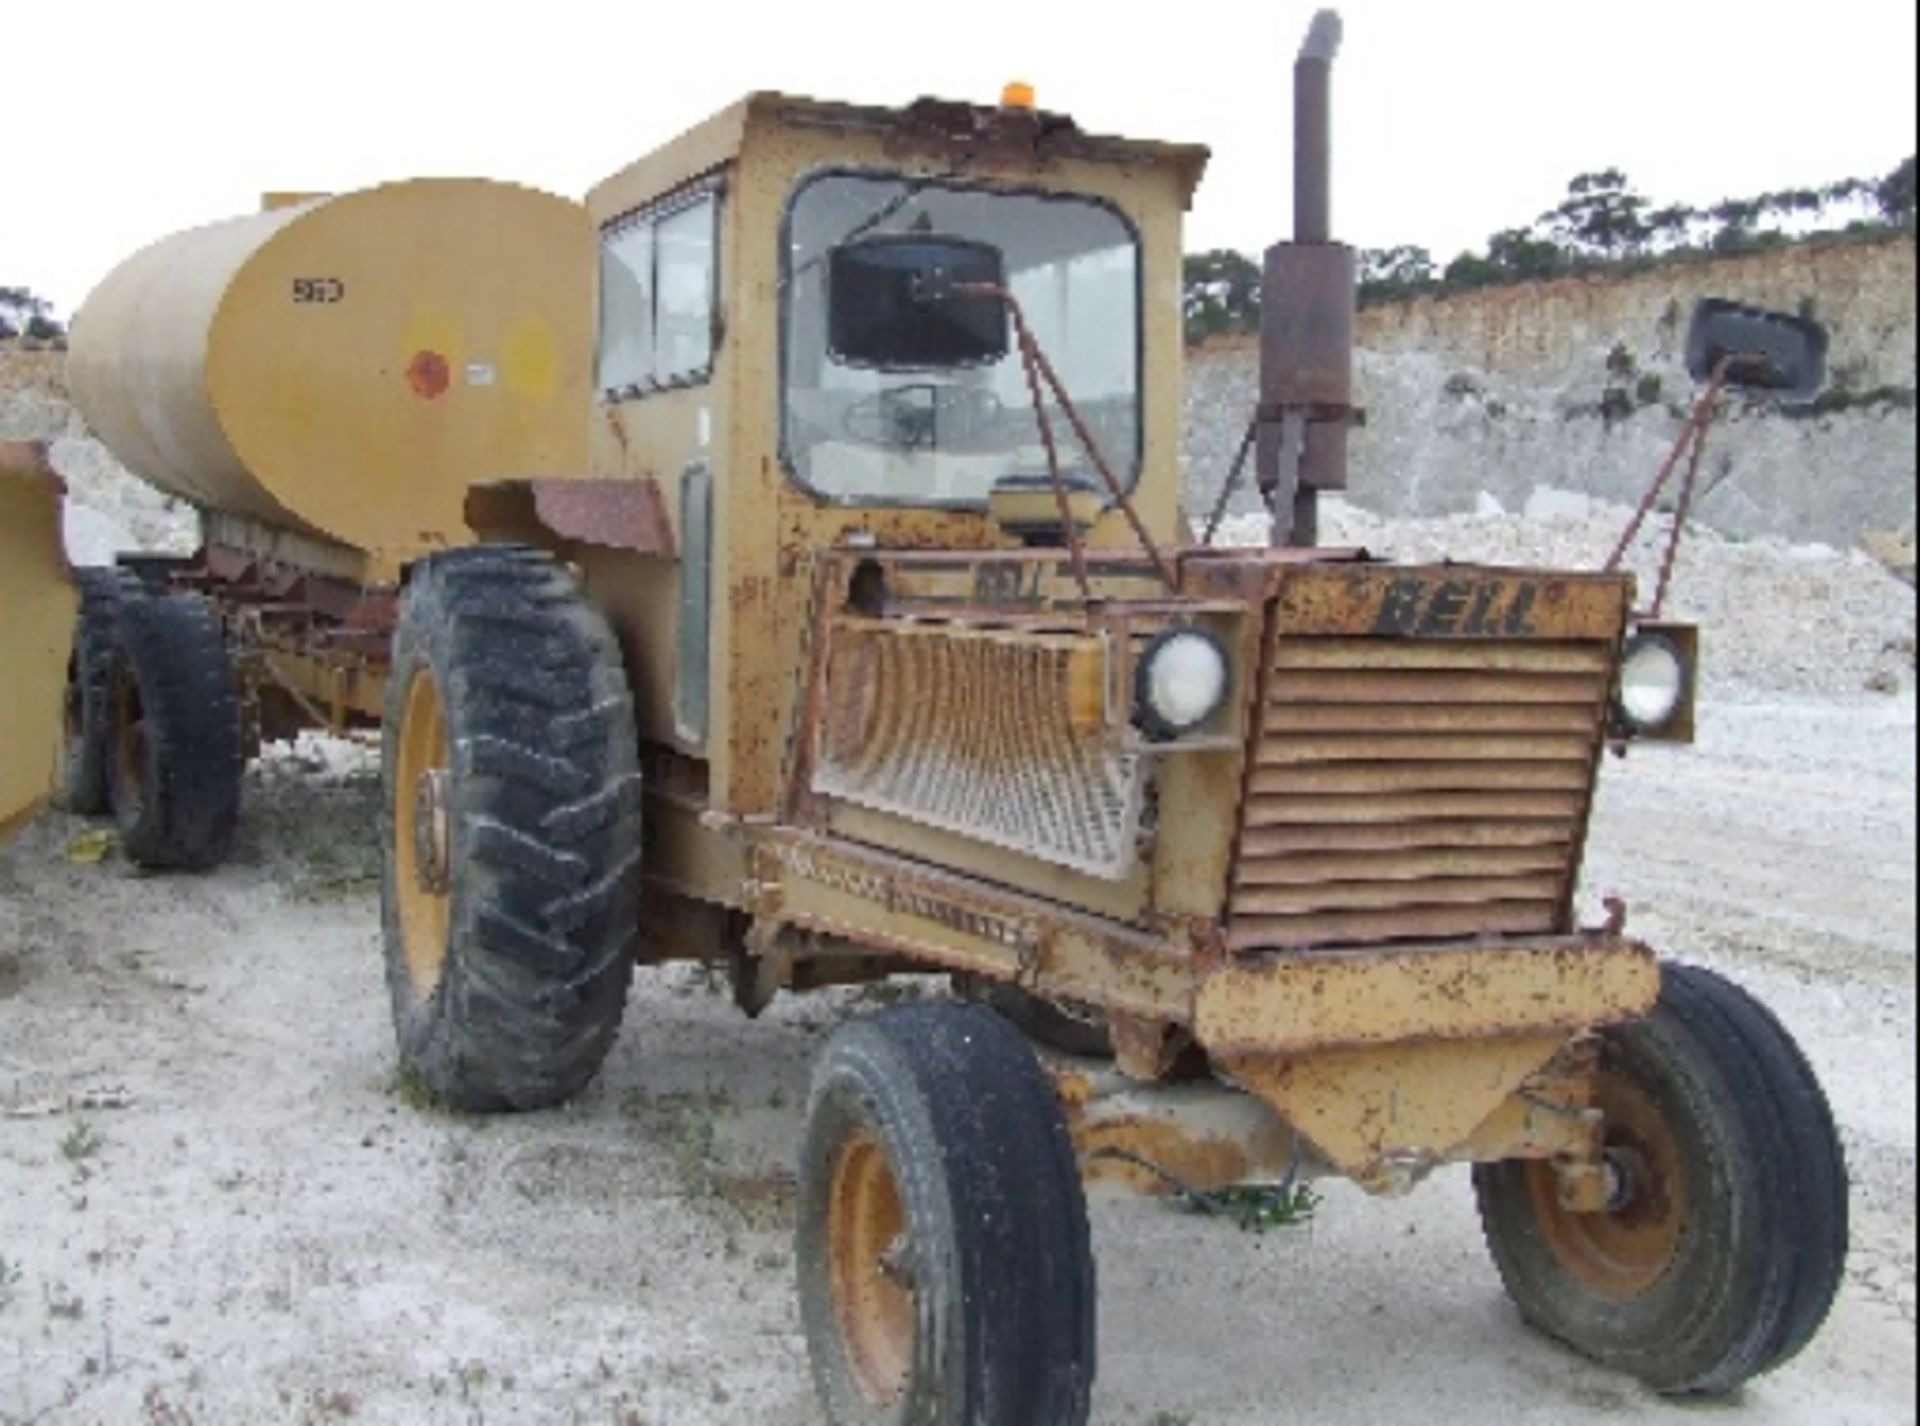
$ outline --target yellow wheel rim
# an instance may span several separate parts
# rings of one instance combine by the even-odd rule
[[[396,865],[395,892],[404,957],[415,994],[424,1001],[438,988],[446,960],[452,920],[450,805],[451,752],[443,701],[435,678],[424,669],[415,673],[408,689],[398,737],[397,765],[393,785]]]
[[[882,1149],[869,1136],[857,1135],[845,1146],[834,1169],[829,1206],[830,1297],[856,1387],[871,1406],[883,1408],[901,1399],[910,1380],[916,1340],[916,1314],[907,1260],[908,1244],[906,1214],[898,1183]]]
[[[1605,1156],[1614,1200],[1605,1213],[1572,1213],[1561,1204],[1557,1175],[1549,1165],[1529,1164],[1529,1186],[1535,1215],[1546,1243],[1568,1272],[1598,1295],[1620,1302],[1632,1301],[1656,1287],[1670,1272],[1684,1242],[1689,1212],[1689,1184],[1678,1136],[1648,1092],[1624,1076],[1608,1073],[1601,1081],[1598,1104],[1607,1121]]]

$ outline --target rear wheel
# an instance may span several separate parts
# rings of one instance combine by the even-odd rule
[[[1019,1034],[989,1010],[950,1002],[900,1008],[846,1027],[829,1042],[816,1067],[802,1167],[797,1251],[802,1309],[820,1398],[830,1426],[1085,1426],[1095,1365],[1095,1279],[1085,1199],[1070,1136],[1050,1081]]]
[[[442,556],[417,571],[407,593],[395,642],[384,729],[384,917],[387,972],[401,1060],[441,1101],[472,1112],[540,1109],[571,1098],[596,1075],[618,1031],[631,978],[640,852],[638,741],[622,656],[610,630],[561,566],[537,552],[489,546]]]
[[[1849,1235],[1848,1174],[1828,1104],[1803,1055],[1776,1018],[1737,987],[1703,970],[1668,967],[1661,1004],[1650,1019],[1608,1034],[1597,1101],[1606,1119],[1606,1159],[1613,1195],[1608,1212],[1584,1215],[1563,1208],[1552,1166],[1513,1162],[1481,1167],[1475,1177],[1489,1243],[1510,1293],[1529,1322],[1577,1350],[1670,1393],[1724,1393],[1789,1361],[1807,1345],[1829,1313],[1843,1275]]]
[[[64,740],[65,758],[61,806],[82,816],[104,816],[111,808],[109,762],[112,755],[113,707],[118,666],[118,626],[122,604],[143,597],[142,586],[130,572],[117,568],[85,568],[74,571],[81,601],[70,662],[65,709]]]
[[[152,870],[204,871],[220,865],[230,854],[238,826],[244,768],[240,703],[220,617],[206,601],[190,595],[127,599],[119,606],[112,685],[108,779],[115,820],[126,855],[137,865]]]

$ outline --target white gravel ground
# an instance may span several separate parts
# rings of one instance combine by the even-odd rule
[[[66,856],[82,825],[54,816],[0,854],[0,1423],[616,1423],[620,1426],[801,1426],[816,1423],[790,1284],[791,1164],[811,1049],[860,999],[792,1000],[750,1025],[687,971],[644,974],[607,1073],[576,1106],[512,1121],[463,1121],[420,1110],[395,1088],[371,879],[374,788],[361,759],[315,748],[256,772],[240,858],[207,880],[152,880]],[[1725,969],[1765,996],[1804,1040],[1832,1093],[1858,1175],[1857,1255],[1837,1318],[1804,1360],[1707,1415],[1720,1422],[1885,1425],[1914,1421],[1915,703],[1912,695],[1715,703],[1698,750],[1644,752],[1612,772],[1601,806],[1591,886],[1631,898],[1638,928],[1677,954]],[[1405,1202],[1379,1205],[1337,1188],[1311,1231],[1256,1240],[1129,1198],[1097,1204],[1103,1315],[1099,1426],[1265,1426],[1298,1416],[1335,1426],[1493,1415],[1508,1423],[1699,1423],[1703,1408],[1672,1406],[1529,1335],[1514,1319],[1481,1248],[1462,1176],[1450,1173]]]

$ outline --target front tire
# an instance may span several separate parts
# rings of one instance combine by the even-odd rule
[[[572,577],[545,554],[515,548],[483,547],[444,555],[418,569],[408,589],[396,635],[383,732],[383,912],[387,974],[401,1062],[442,1103],[472,1113],[548,1108],[575,1096],[598,1072],[618,1032],[631,979],[641,853],[638,737],[622,655],[606,620],[585,601]]]
[[[1781,1024],[1758,1002],[1719,976],[1693,968],[1667,967],[1661,1003],[1649,1019],[1607,1034],[1598,1101],[1607,1118],[1607,1159],[1616,1201],[1605,1214],[1575,1214],[1560,1206],[1554,1169],[1544,1164],[1506,1163],[1479,1167],[1475,1179],[1488,1241],[1509,1292],[1529,1322],[1583,1354],[1673,1394],[1722,1394],[1793,1359],[1827,1318],[1843,1278],[1849,1239],[1848,1172],[1829,1106],[1804,1056]]]
[[[801,1304],[820,1399],[830,1426],[1086,1426],[1095,1366],[1095,1282],[1085,1198],[1072,1143],[1051,1083],[1020,1034],[988,1009],[930,1002],[889,1011],[838,1031],[817,1062],[802,1160],[797,1251]]]

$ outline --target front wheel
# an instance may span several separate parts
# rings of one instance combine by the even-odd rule
[[[387,974],[402,1065],[444,1103],[469,1112],[538,1109],[565,1101],[597,1073],[618,1031],[632,974],[640,852],[639,743],[621,652],[605,620],[583,598],[571,576],[547,556],[521,549],[481,547],[438,557],[417,571],[407,590],[396,635],[383,732],[384,804],[383,902]]]
[[[1829,1106],[1801,1051],[1778,1021],[1758,1002],[1722,978],[1695,968],[1667,967],[1661,1003],[1651,1018],[1607,1034],[1598,1093],[1613,1202],[1605,1213],[1575,1213],[1562,1206],[1555,1170],[1541,1163],[1505,1163],[1479,1167],[1475,1179],[1489,1244],[1510,1294],[1530,1323],[1582,1353],[1670,1393],[1720,1394],[1788,1362],[1807,1345],[1827,1317],[1842,1281],[1849,1238],[1848,1172]]]
[[[1030,1048],[1004,1020],[981,1007],[932,1003],[899,1008],[837,1032],[816,1066],[801,1173],[797,1250],[802,1314],[825,1418],[833,1426],[1086,1426],[1095,1362],[1095,1285],[1086,1203],[1071,1139],[1051,1084]]]

